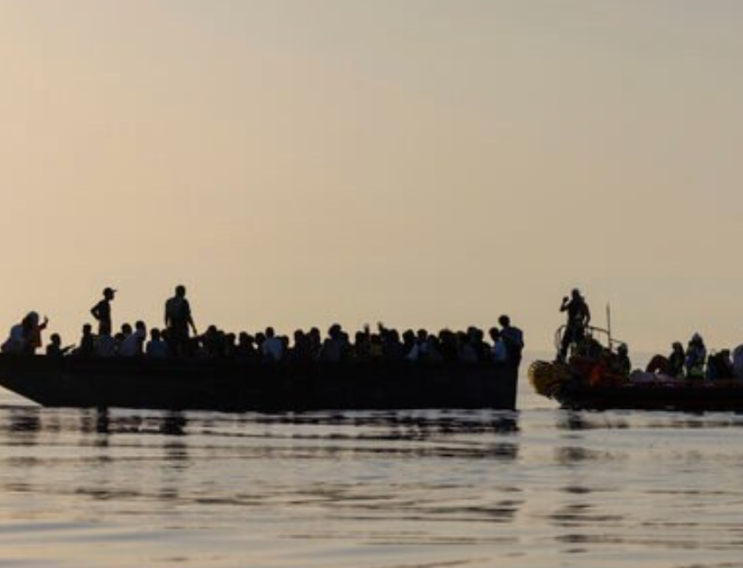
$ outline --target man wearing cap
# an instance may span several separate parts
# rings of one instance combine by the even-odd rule
[[[112,331],[111,302],[114,299],[116,291],[108,286],[103,292],[103,299],[91,309],[91,313],[98,322],[99,326],[98,336],[110,336]]]

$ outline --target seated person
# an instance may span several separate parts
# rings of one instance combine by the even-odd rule
[[[51,357],[60,358],[64,356],[74,348],[70,346],[62,348],[62,344],[61,335],[55,333],[50,336],[50,343],[46,349],[46,356]]]
[[[94,354],[97,357],[106,358],[115,357],[118,352],[118,340],[110,335],[101,335],[96,340]]]
[[[628,354],[628,347],[626,344],[622,344],[617,348],[616,361],[616,371],[625,376],[629,376],[631,370],[631,361]]]
[[[139,320],[135,325],[135,329],[126,336],[120,345],[118,354],[123,357],[132,357],[141,356],[144,351],[144,344],[147,338],[147,332],[145,323]]]
[[[682,345],[680,342],[674,342],[672,346],[672,352],[669,356],[668,360],[669,364],[667,374],[672,377],[680,378],[684,376],[684,367],[686,358],[686,354]]]
[[[150,331],[150,340],[147,345],[146,350],[147,356],[154,359],[163,359],[169,357],[169,348],[167,342],[162,337],[160,330],[155,328]]]
[[[95,343],[96,339],[92,331],[92,324],[84,324],[82,332],[82,336],[79,347],[74,352],[75,355],[83,357],[91,357],[95,355]]]

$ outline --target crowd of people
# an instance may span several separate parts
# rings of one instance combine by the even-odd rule
[[[737,378],[743,380],[743,344],[732,351],[727,349],[709,353],[702,336],[695,332],[685,348],[681,342],[674,342],[668,355],[657,355],[652,358],[645,370],[632,372],[632,365],[627,344],[620,343],[615,352],[602,346],[592,335],[590,325],[591,313],[587,302],[579,290],[574,288],[570,296],[564,297],[559,311],[567,313],[567,320],[558,350],[558,361],[566,361],[569,353],[577,357],[604,361],[610,371],[617,374],[641,379],[658,376],[678,378],[716,380]]]
[[[278,334],[271,326],[258,333],[229,333],[210,325],[203,334],[198,332],[184,286],[178,286],[173,297],[166,301],[164,327],[149,329],[143,320],[132,325],[124,323],[117,332],[113,330],[112,303],[116,296],[116,289],[105,288],[102,299],[90,310],[98,329],[89,323],[84,325],[79,343],[75,346],[64,346],[59,334],[52,334],[45,353],[50,357],[145,357],[155,359],[182,358],[229,358],[247,361],[289,362],[393,361],[482,363],[489,362],[519,366],[525,344],[523,332],[511,324],[510,318],[504,315],[499,318],[499,327],[490,328],[487,333],[473,326],[464,331],[443,330],[435,334],[424,330],[402,332],[379,324],[374,331],[367,327],[351,336],[338,324],[332,325],[324,337],[318,328],[294,331],[291,338]],[[42,333],[48,326],[48,320],[32,312],[11,329],[9,338],[2,346],[2,352],[33,355],[42,347]]]
[[[709,353],[701,334],[695,333],[688,343],[686,348],[679,342],[673,342],[669,356],[657,355],[652,358],[646,369],[647,373],[677,378],[716,380],[721,379],[743,379],[743,344],[733,350],[725,349]]]

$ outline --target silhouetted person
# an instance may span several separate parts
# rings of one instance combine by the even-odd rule
[[[444,361],[449,362],[454,362],[458,361],[458,352],[457,337],[451,330],[446,329],[439,332],[440,350]]]
[[[272,327],[268,327],[265,332],[265,339],[261,346],[262,354],[265,360],[271,362],[278,362],[282,360],[284,356],[285,346],[283,341],[278,337],[276,337],[274,329]]]
[[[474,350],[476,355],[477,361],[483,362],[490,360],[490,350],[484,339],[484,332],[480,329],[471,325],[467,330],[468,341]]]
[[[616,363],[617,371],[625,376],[629,376],[631,369],[631,361],[629,357],[628,347],[626,344],[622,344],[617,348]]]
[[[492,352],[492,358],[495,363],[504,364],[509,360],[509,354],[507,345],[503,335],[502,331],[494,327],[490,329],[489,334],[493,343]]]
[[[112,331],[111,301],[114,300],[116,291],[108,286],[103,292],[103,299],[91,309],[91,313],[98,323],[99,328],[98,335],[111,335]]]
[[[499,324],[501,325],[500,336],[504,343],[506,349],[508,362],[514,366],[518,367],[521,363],[524,346],[524,336],[521,330],[511,324],[510,316],[502,315],[499,319]]]
[[[698,333],[695,333],[687,346],[685,365],[687,378],[694,379],[703,379],[705,375],[704,369],[706,361],[707,355],[706,347],[702,338]]]
[[[563,361],[566,359],[568,351],[571,345],[576,344],[580,344],[584,340],[586,329],[589,324],[591,319],[590,310],[585,300],[578,289],[573,289],[570,298],[564,297],[560,309],[561,312],[567,312],[567,322],[563,338],[559,355],[559,359]]]
[[[255,338],[246,332],[241,332],[238,337],[237,354],[238,359],[243,362],[254,361],[258,359],[258,352],[255,345]]]
[[[459,332],[457,335],[457,351],[458,361],[463,363],[472,364],[477,363],[479,360],[478,354],[476,349],[472,344],[470,340],[471,336],[464,332]]]
[[[717,380],[732,379],[734,375],[733,363],[731,359],[731,354],[729,349],[724,349],[717,353],[710,355],[708,359],[706,379],[711,380]]]
[[[309,335],[300,330],[296,330],[293,335],[294,340],[292,349],[290,351],[291,361],[297,363],[306,363],[314,360],[314,355],[312,345],[312,341]]]
[[[322,335],[320,330],[316,327],[312,327],[308,333],[309,347],[311,354],[313,359],[319,359],[322,346]]]
[[[129,328],[129,333],[120,344],[118,354],[123,357],[136,357],[144,355],[144,346],[147,339],[147,331],[146,324],[142,321],[136,321],[135,328],[132,332],[130,325]]]
[[[48,317],[42,323],[37,312],[31,312],[23,318],[22,322],[12,327],[10,332],[10,336],[2,346],[2,353],[12,353],[28,355],[33,355],[38,348],[42,346],[42,333],[48,324]]]
[[[50,343],[46,349],[46,355],[49,357],[60,358],[67,354],[72,348],[72,346],[62,347],[62,340],[59,334],[55,333],[50,336]]]
[[[340,362],[346,358],[348,347],[348,342],[347,337],[339,324],[333,324],[328,331],[328,337],[323,343],[320,354],[320,360],[328,362]]]
[[[668,376],[679,378],[684,376],[684,368],[686,356],[683,346],[680,342],[674,342],[672,346],[672,351],[668,358]]]
[[[117,356],[119,348],[120,342],[123,336],[120,333],[115,336],[105,335],[98,336],[95,341],[95,349],[94,353],[96,357],[108,358]]]
[[[95,337],[92,332],[92,326],[89,324],[84,324],[82,331],[82,335],[79,346],[74,354],[83,357],[92,357],[95,353]]]
[[[188,331],[192,330],[196,336],[198,334],[193,319],[190,305],[186,297],[186,289],[183,285],[176,286],[175,295],[166,302],[165,311],[165,323],[172,353],[177,356],[182,356],[187,354],[190,335]]]
[[[166,359],[169,355],[169,351],[167,343],[163,339],[160,330],[155,328],[150,331],[150,340],[147,344],[146,351],[147,356],[153,359]]]

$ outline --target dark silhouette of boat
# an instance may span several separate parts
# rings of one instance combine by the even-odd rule
[[[536,361],[530,366],[529,373],[530,380],[537,393],[558,401],[563,408],[578,410],[663,410],[692,412],[715,411],[743,411],[743,381],[734,379],[708,381],[697,379],[674,378],[659,375],[640,381],[634,380],[618,371],[612,364],[612,359],[617,356],[613,346],[623,343],[612,339],[606,329],[590,328],[590,339],[595,339],[597,335],[604,334],[609,336],[608,345],[596,353],[576,355],[566,362],[556,361]],[[560,341],[561,328],[556,336]]]
[[[531,376],[535,376],[535,368],[542,367],[536,374],[541,374],[543,385],[537,389],[539,393],[558,401],[563,408],[578,410],[659,410],[694,412],[717,411],[743,412],[743,380],[728,380],[709,381],[681,379],[661,379],[636,384],[625,379],[622,383],[592,384],[586,375],[565,375],[566,369],[547,369],[545,365],[560,367],[559,363],[536,362],[530,371]],[[549,389],[545,388],[547,373],[565,377],[559,380],[553,380]]]
[[[429,364],[408,362],[284,363],[243,362],[236,360],[191,360],[185,359],[155,360],[144,358],[96,358],[21,356],[2,354],[0,358],[0,385],[43,406],[54,407],[152,409],[171,410],[209,410],[226,412],[391,409],[515,409],[518,378],[518,369],[490,364],[437,363]]]

